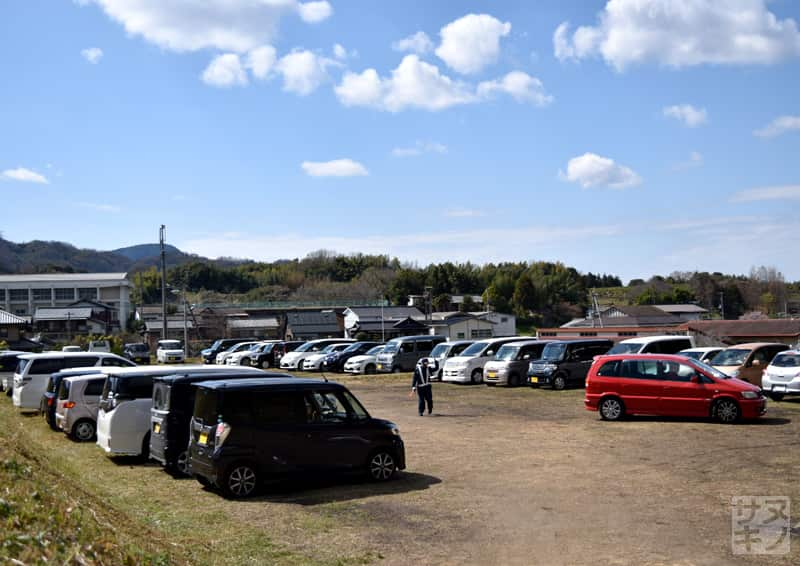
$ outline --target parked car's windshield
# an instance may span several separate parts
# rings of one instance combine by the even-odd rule
[[[772,365],[776,367],[800,367],[800,354],[792,354],[780,353],[772,360]]]
[[[716,378],[721,379],[730,379],[730,376],[713,367],[706,363],[698,360],[693,363]]]
[[[368,351],[367,350],[366,355],[376,355],[380,353],[384,350],[384,346],[383,345],[379,345],[372,348]]]
[[[495,356],[495,360],[511,360],[515,359],[521,347],[513,346],[505,345],[500,348]]]
[[[22,374],[24,371],[30,360],[24,359],[19,359],[18,362],[16,370],[17,375],[18,374]]]
[[[319,344],[311,342],[306,342],[299,347],[294,351],[299,352],[305,352],[310,350]]]
[[[461,355],[467,357],[477,356],[481,354],[488,346],[489,342],[476,342],[471,345],[462,352]]]
[[[566,350],[567,345],[564,343],[554,342],[546,345],[543,350],[541,355],[541,359],[549,361],[560,361],[563,357]]]
[[[443,357],[446,353],[450,345],[445,343],[440,343],[434,347],[430,354],[430,357],[435,358]]]
[[[396,342],[390,342],[385,345],[385,346],[382,353],[388,353],[386,354],[396,353],[398,350],[398,343]]]
[[[642,345],[641,343],[630,342],[628,343],[620,342],[611,348],[605,355],[619,354],[636,353],[641,349]]]
[[[127,345],[127,347],[130,351],[135,352],[144,352],[148,350],[147,346],[145,344],[141,343],[134,343],[136,344],[131,344]]]
[[[716,366],[738,366],[743,364],[750,353],[750,350],[744,349],[727,349],[718,353],[711,361],[711,365]]]
[[[180,341],[176,340],[163,340],[159,342],[159,347],[163,349],[180,349],[181,345]]]
[[[355,352],[362,348],[364,345],[361,343],[353,343],[346,347],[343,351],[343,353],[346,353]]]

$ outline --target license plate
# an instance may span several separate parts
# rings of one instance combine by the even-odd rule
[[[208,434],[204,432],[200,433],[198,441],[199,445],[200,444],[206,445],[208,442]]]
[[[531,383],[538,383],[538,377],[531,377],[530,380]]]
[[[786,386],[784,385],[774,385],[773,387],[773,391],[786,391]]]
[[[154,423],[153,428],[154,433],[156,434],[160,433],[161,426],[160,428],[160,423]]]
[[[496,378],[497,375],[496,372],[487,372],[487,377],[492,378]]]
[[[382,369],[383,367],[383,365],[381,364],[377,364],[377,369]]]

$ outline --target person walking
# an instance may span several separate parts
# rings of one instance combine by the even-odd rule
[[[423,358],[421,362],[415,368],[412,380],[412,394],[415,390],[419,398],[418,405],[419,415],[423,416],[426,404],[427,404],[427,414],[431,414],[433,405],[431,379],[430,381],[430,371],[427,358]]]

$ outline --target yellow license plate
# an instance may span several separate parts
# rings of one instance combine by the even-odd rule
[[[200,444],[204,444],[204,445],[208,443],[208,434],[204,432],[200,433],[198,441]]]
[[[154,423],[153,429],[154,433],[158,434],[159,433],[161,428],[159,423]]]
[[[530,380],[531,383],[538,383],[538,377],[531,377]]]
[[[487,377],[492,378],[496,378],[497,375],[496,372],[487,372]]]

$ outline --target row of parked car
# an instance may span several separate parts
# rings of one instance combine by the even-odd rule
[[[321,380],[298,379],[288,374],[267,372],[253,367],[201,365],[139,367],[124,358],[110,353],[64,352],[33,354],[0,352],[0,376],[5,387],[9,387],[14,405],[23,410],[39,410],[49,425],[76,441],[95,441],[109,456],[136,456],[160,462],[171,473],[192,475],[203,485],[217,487],[230,497],[250,496],[264,480],[300,473],[327,471],[365,472],[372,480],[385,481],[405,466],[405,449],[396,424],[372,417],[351,392],[341,385]]]

